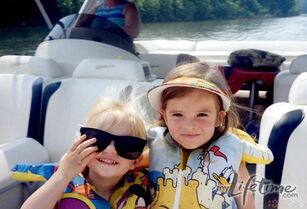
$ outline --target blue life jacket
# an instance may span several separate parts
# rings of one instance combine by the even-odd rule
[[[72,179],[58,201],[57,206],[58,209],[75,208],[84,209],[82,208],[91,209],[115,209],[119,208],[132,209],[138,208],[142,209],[146,209],[150,203],[150,197],[147,188],[148,183],[146,170],[142,170],[142,171],[126,174],[112,195],[109,201],[100,196],[96,191],[94,186],[89,183],[81,174]],[[57,170],[58,166],[50,163],[51,164],[40,164],[36,165],[24,164],[17,164],[12,170],[11,176],[15,181],[32,182],[46,182],[54,173]]]

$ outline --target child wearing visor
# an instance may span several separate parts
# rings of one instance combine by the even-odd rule
[[[128,172],[134,169],[141,159],[141,155],[146,144],[146,130],[142,119],[136,111],[130,105],[115,101],[103,99],[97,103],[89,113],[85,126],[80,128],[80,136],[67,151],[58,164],[28,165],[23,164],[16,165],[12,173],[13,178],[20,181],[47,181],[25,201],[21,208],[24,209],[51,209],[55,208],[62,209],[76,208],[81,209],[108,209],[115,208],[146,209],[150,203],[150,197],[147,191],[147,176],[145,171],[135,172]]]
[[[149,130],[150,163],[149,178],[153,194],[151,208],[162,208],[182,209],[191,208],[195,209],[206,208],[222,209],[227,208],[255,208],[252,192],[243,193],[242,189],[249,178],[249,174],[244,162],[268,164],[273,160],[272,152],[266,147],[259,145],[252,141],[246,141],[238,138],[235,134],[240,133],[236,128],[239,124],[231,93],[224,77],[219,71],[211,68],[206,63],[198,63],[185,64],[177,67],[168,73],[162,84],[148,91],[148,97],[152,106],[160,115],[159,126],[153,127]]]

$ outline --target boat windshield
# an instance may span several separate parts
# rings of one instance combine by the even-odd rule
[[[129,36],[122,28],[108,20],[99,16],[90,14],[83,14],[73,14],[60,19],[50,32],[46,37],[45,40],[64,39],[81,39],[95,41],[100,42],[121,48],[135,54],[135,51],[133,47],[133,40]]]

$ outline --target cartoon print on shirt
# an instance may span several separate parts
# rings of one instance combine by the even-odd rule
[[[219,185],[218,188],[221,193],[227,193],[230,187],[235,174],[235,172],[232,167],[233,166],[230,166],[223,169],[220,174],[214,173],[212,174],[214,178],[218,181]]]
[[[123,193],[119,191],[120,197],[119,195],[119,199],[115,200],[116,202],[116,208],[119,209],[126,209],[130,208],[141,209],[148,209],[150,205],[150,197],[148,191],[147,193],[148,183],[148,176],[141,172],[137,173],[131,173],[127,174],[125,185],[129,188],[124,190],[126,191]],[[116,191],[113,195],[113,196],[117,197],[117,193]]]
[[[204,155],[200,155],[198,158],[200,161],[200,163],[203,167],[205,173],[207,171],[208,174],[210,174],[210,178],[213,179],[217,180],[218,185],[217,189],[222,193],[227,193],[230,187],[232,181],[235,174],[235,172],[233,169],[232,164],[228,167],[223,168],[220,173],[210,172],[209,168],[210,162],[210,152],[215,156],[223,158],[227,163],[227,157],[224,153],[220,151],[220,147],[215,145],[208,150],[209,151],[204,151]]]

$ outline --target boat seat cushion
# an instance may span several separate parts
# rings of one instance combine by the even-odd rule
[[[284,70],[278,73],[274,81],[274,88],[273,101],[274,103],[281,102],[288,102],[289,100],[289,93],[291,86],[296,78],[301,74],[299,73],[307,72],[307,54],[305,55],[301,55],[297,57],[291,62],[289,70]]]
[[[116,79],[131,80],[142,81],[146,81],[145,75],[143,70],[142,63],[140,62],[128,60],[103,59],[84,59],[76,68],[73,73],[72,77],[77,78],[93,78]]]
[[[41,76],[52,78],[60,77],[62,76],[62,72],[60,68],[56,62],[52,59],[36,57],[32,56],[12,55],[8,55],[0,57],[0,73],[2,74],[6,73],[13,74],[25,74]]]
[[[0,191],[4,188],[13,183],[13,179],[10,178],[10,172],[14,165],[20,163],[40,163],[49,162],[49,158],[47,150],[40,144],[35,140],[31,138],[21,138],[12,142],[5,143],[0,145],[0,171],[1,169],[0,176]]]
[[[303,54],[305,55],[301,55],[297,57],[291,62],[290,67],[289,66],[290,73],[297,74],[305,72],[307,72],[307,54]]]
[[[131,53],[122,49],[113,46],[98,42],[94,41],[85,40],[77,39],[57,39],[50,41],[45,41],[39,44],[36,50],[35,55],[36,57],[45,58],[50,58],[55,60],[62,67],[64,76],[71,76],[77,65],[83,60],[89,58],[103,58],[123,60],[128,60],[141,61],[138,57]]]
[[[178,56],[178,54],[149,54],[145,53],[140,55],[140,58],[149,62],[153,73],[154,74],[160,79],[164,79],[164,78],[169,71],[175,67],[177,62]]]
[[[43,80],[39,77],[31,75],[0,74],[0,134],[0,144],[10,141],[15,140],[19,138],[30,137],[36,138],[38,133],[39,120],[42,90],[42,86]]]
[[[276,185],[279,185],[285,187],[287,186],[289,190],[294,190],[290,193],[286,193],[284,192],[278,195],[278,193],[265,195],[256,195],[256,208],[267,208],[272,201],[277,200],[279,209],[297,209],[296,205],[291,205],[293,198],[283,198],[284,194],[292,196],[296,201],[301,202],[305,201],[307,198],[307,189],[305,186],[307,182],[305,174],[307,171],[307,167],[303,166],[307,160],[306,148],[307,144],[306,138],[307,122],[306,114],[307,112],[307,104],[306,100],[307,96],[307,73],[302,73],[297,77],[292,86],[289,95],[289,103],[283,102],[273,104],[266,109],[262,117],[261,121],[259,143],[263,145],[267,145],[272,151],[274,155],[274,160],[272,164],[265,166],[257,166],[257,175],[259,179],[264,178],[271,181]]]
[[[40,144],[36,140],[29,138],[23,138],[0,145],[0,191],[1,195],[0,196],[1,208],[20,208],[26,196],[32,193],[34,188],[33,185],[29,186],[14,181],[11,177],[11,170],[16,164],[21,163],[28,163],[32,164],[49,162],[49,157],[46,149]]]
[[[307,72],[303,73],[301,73],[295,80],[291,87],[289,94],[289,103],[293,105],[306,105],[307,107]]]

